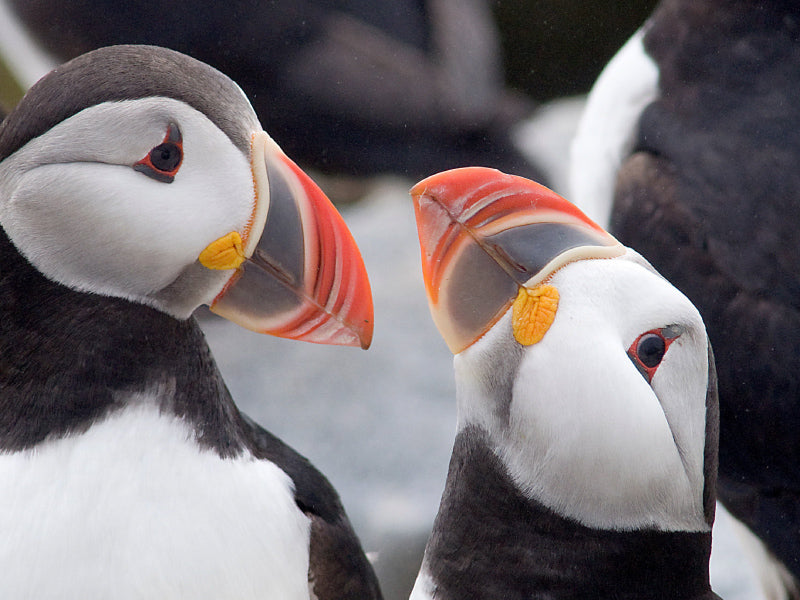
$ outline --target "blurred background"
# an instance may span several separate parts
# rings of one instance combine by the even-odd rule
[[[452,357],[430,320],[420,271],[415,223],[408,190],[417,179],[446,168],[479,163],[534,178],[564,193],[569,144],[587,92],[610,57],[647,18],[655,1],[520,0],[513,2],[472,0],[192,1],[166,7],[159,3],[111,0],[0,0],[0,110],[9,111],[25,89],[54,65],[94,47],[116,43],[149,43],[173,47],[211,64],[235,79],[250,97],[265,128],[294,160],[309,171],[339,206],[361,248],[373,286],[376,321],[374,343],[368,352],[284,341],[244,331],[201,310],[198,314],[226,381],[241,408],[312,461],[335,485],[367,551],[371,553],[387,600],[408,598],[443,487],[456,425]],[[759,599],[754,575],[743,563],[741,546],[722,512],[716,537],[712,580],[721,597]]]
[[[537,104],[586,92],[606,62],[651,11],[654,1],[585,3],[574,1],[489,2],[485,0],[278,0],[186,1],[165,11],[160,4],[138,0],[76,0],[68,3],[49,0],[3,0],[5,20],[22,24],[22,36],[7,31],[0,42],[2,54],[0,101],[6,110],[49,67],[99,46],[121,43],[148,43],[174,48],[215,66],[239,83],[252,101],[266,130],[302,165],[344,177],[394,173],[417,179],[452,165],[485,164],[541,179],[545,174],[521,153],[512,136],[517,126],[533,114]]]

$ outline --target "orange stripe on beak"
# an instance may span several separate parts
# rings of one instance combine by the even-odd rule
[[[373,331],[373,311],[371,291],[362,257],[350,232],[339,213],[320,189],[264,132],[254,137],[252,164],[256,188],[257,202],[268,204],[265,222],[261,231],[250,231],[245,245],[250,253],[240,270],[213,303],[212,310],[252,330],[282,337],[319,343],[369,347]]]
[[[309,283],[305,290],[303,307],[291,320],[267,332],[277,336],[316,342],[350,345],[359,345],[365,349],[369,347],[373,333],[373,308],[371,292],[366,271],[361,254],[350,232],[339,213],[318,186],[285,155],[281,157],[302,186],[304,192],[303,201],[307,204],[302,212],[305,220],[304,227],[307,236],[306,275]]]
[[[479,339],[506,311],[517,296],[520,287],[535,287],[566,262],[583,258],[619,256],[625,248],[573,205],[545,187],[523,178],[480,167],[470,167],[438,173],[420,182],[411,189],[417,219],[423,275],[434,321],[453,352],[458,353]]]

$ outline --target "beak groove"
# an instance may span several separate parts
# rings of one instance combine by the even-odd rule
[[[256,206],[243,243],[245,260],[210,306],[213,311],[251,330],[272,335],[317,343],[369,347],[373,331],[373,315],[372,298],[366,271],[361,255],[344,221],[325,195],[302,170],[289,159],[265,132],[257,132],[253,138],[251,163],[256,191]]]

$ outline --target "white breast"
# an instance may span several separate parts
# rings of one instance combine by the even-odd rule
[[[0,597],[20,599],[191,599],[254,598],[308,599],[308,551],[310,522],[294,505],[292,480],[274,464],[247,456],[221,460],[214,451],[200,450],[184,421],[162,414],[150,403],[141,403],[111,417],[80,435],[43,443],[29,451],[0,456]]]
[[[409,598],[409,600],[431,600],[434,598],[435,590],[435,585],[424,563],[417,577]]]

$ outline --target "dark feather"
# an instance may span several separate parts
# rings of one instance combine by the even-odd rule
[[[719,495],[734,514],[751,526],[796,576],[800,576],[800,442],[800,286],[800,236],[796,235],[800,216],[800,108],[793,99],[800,84],[800,17],[791,3],[730,1],[691,2],[672,0],[662,2],[645,37],[645,48],[660,66],[659,97],[640,117],[636,151],[620,169],[611,230],[622,242],[640,251],[660,272],[686,294],[702,313],[716,354],[720,397],[720,454]]]

